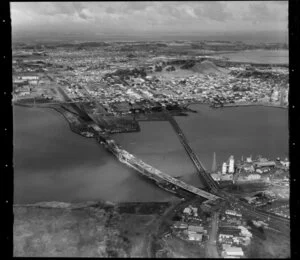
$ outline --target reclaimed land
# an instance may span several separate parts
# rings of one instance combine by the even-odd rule
[[[60,202],[44,202],[26,205],[14,205],[13,209],[14,213],[14,228],[13,232],[14,256],[38,257],[149,257],[153,241],[151,238],[157,230],[157,222],[164,213],[169,211],[181,201],[167,202],[127,203],[121,203],[117,204],[109,202],[101,202],[88,202],[75,204]]]

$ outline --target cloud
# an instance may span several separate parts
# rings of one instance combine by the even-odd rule
[[[288,1],[274,1],[274,4],[283,6],[287,6],[288,5]]]
[[[273,4],[271,5],[267,3],[269,2],[254,2],[250,4],[249,3],[249,8],[248,12],[243,15],[244,20],[252,22],[254,25],[261,24],[259,25],[265,24],[269,24],[273,22],[275,26],[281,21],[284,21],[287,25],[288,12],[287,7],[287,2],[281,3],[283,2],[280,2],[279,6],[277,2],[272,2]]]
[[[177,31],[179,30],[192,31],[199,30],[197,31],[209,30],[213,31],[236,30],[264,30],[282,28],[287,28],[287,2],[281,1],[260,1],[256,2],[248,1],[234,2],[228,1],[196,2],[198,1],[162,2],[157,1],[149,2],[144,2],[35,2],[15,2],[11,3],[11,10],[13,30],[20,28],[33,28],[42,27],[46,30],[51,25],[53,29],[56,26],[60,29],[65,27],[68,30],[82,30],[86,29],[93,30],[99,33],[104,30],[128,30]]]
[[[80,18],[87,20],[91,20],[89,19],[93,20],[94,18],[94,16],[89,9],[83,8],[85,9],[82,9],[79,13],[78,11],[78,15],[80,16]]]
[[[224,21],[232,17],[232,14],[226,10],[225,9],[226,7],[224,3],[220,2],[202,2],[199,6],[194,9],[195,10],[195,14],[201,19],[207,19],[218,21]]]
[[[112,14],[117,12],[117,10],[110,6],[106,8],[106,12],[109,14]]]
[[[254,3],[250,4],[250,10],[251,18],[256,19],[257,21],[270,20],[268,19],[272,18],[272,14],[267,5],[265,5],[267,4],[262,2],[260,3]]]
[[[140,10],[138,11],[146,9],[147,7],[151,5],[151,2],[145,2],[147,1],[143,2],[139,1],[140,2],[131,1],[126,3],[127,7],[127,9],[132,10]]]

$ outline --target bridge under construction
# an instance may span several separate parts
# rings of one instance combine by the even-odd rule
[[[206,170],[201,162],[191,148],[188,143],[187,139],[179,126],[174,118],[165,110],[165,115],[167,119],[171,124],[178,136],[187,153],[192,161],[197,171],[200,176],[206,183],[212,192],[217,191],[218,191],[220,187],[219,186],[217,182],[215,182],[211,176]]]
[[[220,197],[188,184],[169,175],[147,164],[141,160],[124,150],[112,140],[106,140],[105,144],[110,151],[123,163],[136,170],[145,176],[153,180],[161,187],[176,194],[176,189],[181,189],[190,193],[207,199],[207,200],[214,201],[221,198]]]

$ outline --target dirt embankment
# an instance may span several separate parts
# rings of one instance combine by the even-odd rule
[[[147,247],[145,238],[149,232],[154,229],[155,220],[161,215],[170,207],[170,203],[129,203],[115,204],[104,202],[93,202],[74,204],[58,202],[48,202],[29,205],[14,205],[14,228],[13,232],[14,256],[53,257],[143,257],[147,257]]]

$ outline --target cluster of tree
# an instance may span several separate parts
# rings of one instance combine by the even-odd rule
[[[155,65],[154,71],[157,72],[161,72],[163,68],[162,67],[161,65]]]
[[[156,48],[163,47],[167,47],[168,45],[161,43],[142,43],[138,44],[130,44],[121,46],[119,50],[122,51],[136,51],[134,50],[148,51],[152,50],[154,51],[158,49]]]
[[[201,43],[199,44],[195,43],[192,43],[191,46],[192,49],[204,49],[205,47],[206,46]]]
[[[176,70],[174,66],[168,66],[166,69],[166,71],[175,71]]]
[[[137,56],[135,54],[131,53],[127,55],[127,58],[135,58]]]
[[[233,86],[232,90],[235,92],[240,91],[244,92],[245,91],[249,91],[252,89],[248,86],[249,87],[245,87],[236,85],[234,86]]]
[[[194,60],[190,60],[186,61],[186,62],[182,67],[181,65],[181,69],[189,69],[193,67],[196,63],[196,61]]]
[[[145,68],[135,68],[133,69],[119,69],[112,73],[108,73],[103,77],[105,78],[114,76],[118,76],[121,80],[128,79],[129,79],[129,76],[138,77],[140,77],[145,78],[147,75]]]
[[[251,70],[247,70],[240,72],[233,72],[230,74],[235,74],[237,78],[246,77],[244,78],[254,77],[266,80],[271,79],[277,80],[281,80],[285,82],[288,82],[288,75],[280,74],[267,71],[259,71],[252,69]]]
[[[170,60],[172,61],[168,61],[167,60],[166,65],[182,65],[186,63],[188,61],[184,60]]]
[[[166,108],[168,110],[180,110],[181,109],[178,104],[173,104],[175,105],[167,105]]]

